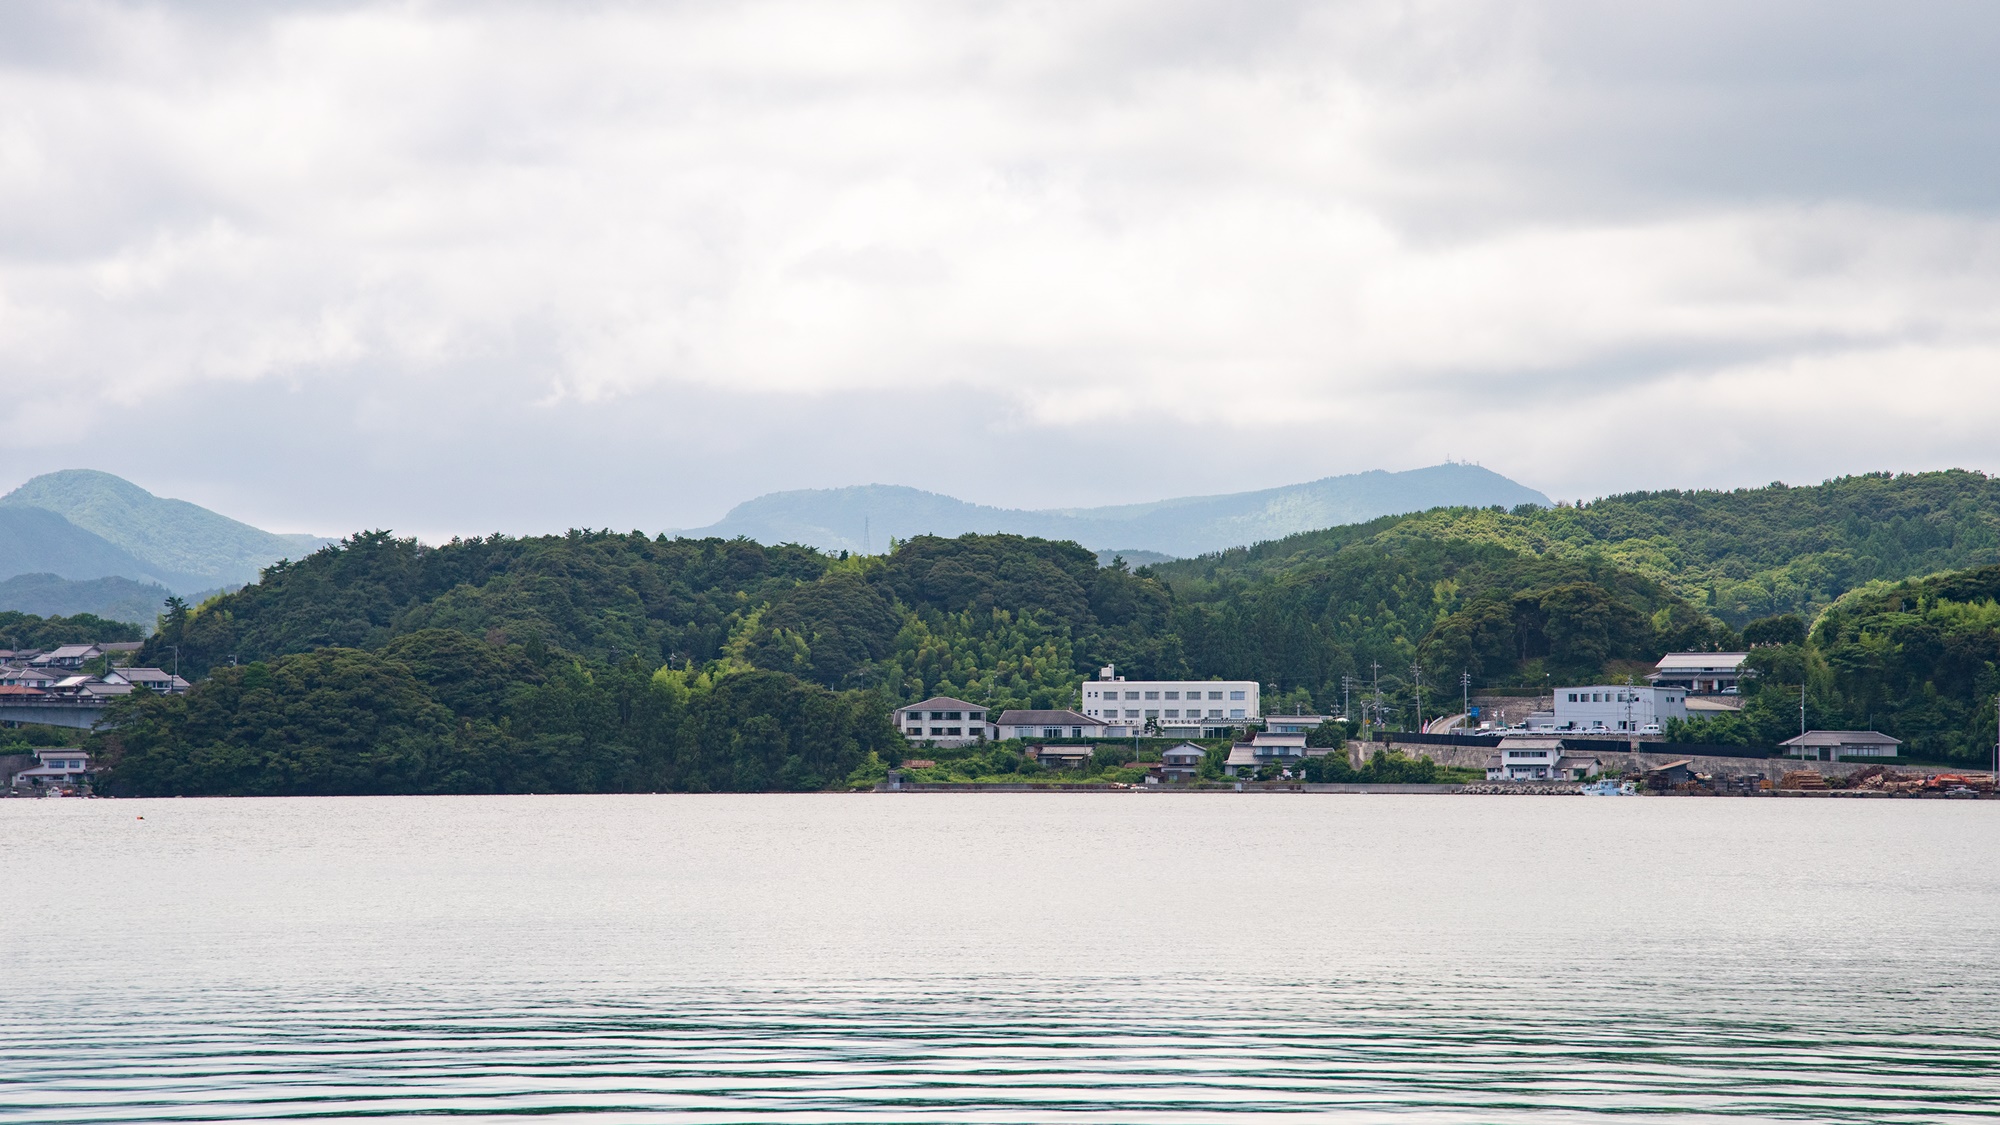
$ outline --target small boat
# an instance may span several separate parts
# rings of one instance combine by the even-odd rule
[[[1625,796],[1636,795],[1637,791],[1635,784],[1629,781],[1621,782],[1615,779],[1605,778],[1584,786],[1581,791],[1584,795],[1603,796]]]

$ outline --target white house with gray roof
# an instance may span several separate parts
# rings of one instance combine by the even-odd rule
[[[1666,653],[1646,679],[1656,687],[1676,688],[1691,696],[1736,694],[1748,672],[1743,667],[1748,655],[1744,652],[1716,653],[1683,653]]]
[[[893,720],[908,742],[943,747],[960,746],[996,738],[987,707],[951,697],[933,697],[897,709]]]
[[[1825,754],[1828,760],[1837,761],[1844,755],[1849,758],[1864,757],[1896,757],[1902,741],[1874,731],[1811,731],[1780,743],[1789,753],[1818,760]]]
[[[1105,724],[1099,719],[1070,710],[1022,710],[1004,710],[997,719],[998,736],[1003,739],[1084,739],[1105,736]]]
[[[110,684],[125,684],[134,687],[142,687],[161,694],[178,694],[189,690],[190,684],[179,676],[154,668],[121,668],[108,671],[102,680]]]

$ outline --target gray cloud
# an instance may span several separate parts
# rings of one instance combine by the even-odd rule
[[[385,524],[435,535],[569,526],[696,526],[760,490],[883,480],[1005,505],[1085,504],[1271,485],[1337,472],[1472,458],[1560,496],[1953,464],[2000,469],[1971,418],[2000,405],[2000,112],[1990,51],[2000,19],[1984,6],[1481,5],[847,5],[13,5],[0,12],[0,442],[15,475],[87,463],[279,528],[330,531]]]

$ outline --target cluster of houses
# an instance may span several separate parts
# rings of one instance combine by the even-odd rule
[[[1081,769],[1093,755],[1091,740],[1141,737],[1232,739],[1224,774],[1234,777],[1256,774],[1273,765],[1290,777],[1305,758],[1329,753],[1327,748],[1307,746],[1311,732],[1327,719],[1318,715],[1264,715],[1258,682],[1235,680],[1127,680],[1110,665],[1079,685],[1077,709],[998,711],[953,697],[933,697],[897,709],[893,721],[912,746],[957,747],[993,740],[1021,740],[1029,757],[1052,769]],[[1523,781],[1581,780],[1597,774],[1598,759],[1566,750],[1566,742],[1592,738],[1632,740],[1660,736],[1665,722],[1739,711],[1748,653],[1667,653],[1646,677],[1646,684],[1591,684],[1555,688],[1549,709],[1532,712],[1521,727],[1507,730],[1485,766],[1488,780]],[[1803,757],[1894,757],[1901,742],[1873,731],[1809,731],[1782,744],[1787,751]],[[1192,780],[1207,750],[1188,740],[1166,750],[1150,774],[1164,781]]]
[[[1554,688],[1551,709],[1529,715],[1526,725],[1530,730],[1582,732],[1589,731],[1643,735],[1660,733],[1665,722],[1740,710],[1740,687],[1748,672],[1743,667],[1748,653],[1667,653],[1646,677],[1647,686],[1594,684]]]
[[[1639,738],[1661,734],[1666,721],[1693,719],[1741,710],[1741,687],[1752,671],[1744,667],[1748,652],[1665,654],[1646,677],[1647,686],[1594,684],[1554,688],[1550,710],[1531,713],[1525,724],[1528,737],[1509,737],[1487,763],[1488,780],[1582,779],[1595,772],[1595,761],[1580,755],[1564,756],[1562,735]],[[1902,741],[1875,731],[1806,731],[1779,744],[1788,754],[1814,759],[1897,757]]]
[[[107,700],[143,689],[165,694],[188,691],[189,683],[177,675],[154,668],[117,666],[120,660],[128,660],[142,647],[137,641],[66,645],[50,650],[0,650],[0,702],[19,702],[49,700]],[[93,673],[83,669],[101,660],[104,671]]]
[[[1078,691],[1082,709],[992,711],[978,704],[950,697],[934,697],[896,709],[893,721],[908,742],[917,746],[958,747],[991,740],[1022,740],[1028,756],[1049,769],[1077,769],[1087,764],[1094,750],[1087,740],[1141,737],[1235,739],[1224,772],[1230,776],[1254,773],[1269,764],[1291,769],[1306,757],[1327,754],[1327,748],[1306,746],[1308,734],[1327,719],[1318,715],[1262,715],[1259,683],[1241,680],[1163,680],[1129,681],[1107,665],[1094,680],[1083,680]],[[1207,749],[1190,741],[1167,748],[1151,773],[1166,781],[1192,780]]]

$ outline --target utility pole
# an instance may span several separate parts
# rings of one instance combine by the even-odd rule
[[[1423,711],[1421,699],[1421,670],[1418,662],[1413,661],[1411,668],[1414,691],[1414,697],[1416,710],[1414,731],[1421,733],[1423,729]]]
[[[1471,730],[1469,700],[1469,670],[1462,670],[1461,676],[1462,694],[1462,713],[1466,716],[1466,727]]]
[[[1343,706],[1342,718],[1344,722],[1351,718],[1351,677],[1345,674],[1342,676]]]
[[[1373,712],[1377,723],[1379,723],[1381,714],[1381,693],[1379,679],[1380,666],[1379,662],[1372,662],[1373,674]]]

